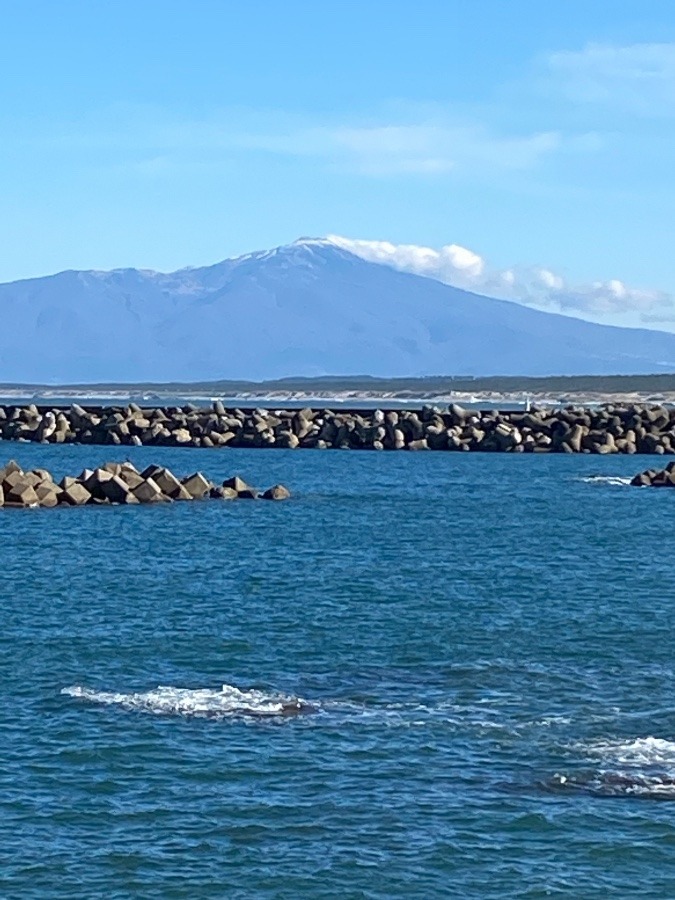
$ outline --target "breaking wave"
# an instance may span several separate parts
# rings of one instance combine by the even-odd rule
[[[577,745],[576,749],[582,751],[586,759],[600,759],[600,767],[594,770],[588,770],[567,774],[556,773],[547,785],[550,789],[579,791],[601,797],[631,797],[675,801],[675,742],[651,736],[632,740],[607,740]]]
[[[626,477],[606,475],[592,475],[581,478],[581,480],[586,483],[609,484],[607,485],[621,486],[630,485],[632,479],[630,477]]]
[[[265,718],[284,717],[317,712],[317,706],[300,698],[254,690],[241,690],[231,685],[224,684],[220,689],[192,689],[167,686],[159,686],[154,690],[136,693],[123,693],[94,690],[78,685],[62,688],[61,694],[93,703],[112,706],[159,715],[176,715],[188,717],[221,719],[244,717]]]
[[[590,757],[597,757],[623,765],[636,766],[668,765],[673,767],[675,775],[675,743],[665,739],[650,736],[631,740],[605,740],[577,745]]]

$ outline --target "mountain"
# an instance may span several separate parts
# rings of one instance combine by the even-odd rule
[[[675,334],[598,325],[463,291],[436,281],[364,260],[326,240],[301,239],[293,244],[224,261],[210,267],[185,269],[166,274],[143,270],[73,271],[0,285],[0,381],[41,383],[206,380],[227,378],[261,380],[289,375],[358,374],[393,376],[436,374],[460,375],[633,374],[675,371]]]

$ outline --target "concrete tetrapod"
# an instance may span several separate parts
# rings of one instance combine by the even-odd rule
[[[128,461],[121,463],[108,463],[93,469],[84,469],[78,477],[66,476],[57,484],[49,471],[42,469],[24,471],[13,459],[0,470],[0,508],[53,508],[58,506],[127,505],[170,503],[177,501],[252,499],[280,500],[290,498],[290,492],[282,485],[276,485],[261,493],[236,476],[225,480],[222,485],[216,485],[198,471],[180,481],[168,468],[152,465],[140,472]]]

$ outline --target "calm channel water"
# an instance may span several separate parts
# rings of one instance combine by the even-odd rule
[[[543,456],[77,447],[4,444],[3,457],[63,474],[127,455],[140,466],[159,461],[181,475],[200,469],[213,479],[240,474],[261,488],[282,480],[295,494],[289,503],[204,503],[149,507],[0,511],[0,896],[4,898],[319,898],[468,897],[666,898],[675,896],[675,802],[675,756],[675,595],[672,530],[675,492],[630,488],[621,480],[648,466],[647,457]],[[298,715],[282,715],[285,702],[305,701]]]

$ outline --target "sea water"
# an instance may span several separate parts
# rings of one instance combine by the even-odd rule
[[[626,479],[653,461],[643,457],[74,447],[3,444],[4,456],[63,475],[112,459],[164,464],[180,475],[199,469],[215,480],[238,473],[261,488],[282,480],[294,495],[284,504],[243,501],[109,508],[0,511],[0,897],[295,898],[475,897],[666,898],[675,896],[675,721],[675,594],[671,529],[675,492],[629,487]]]

